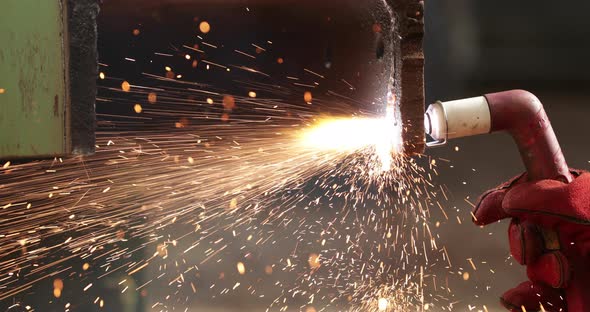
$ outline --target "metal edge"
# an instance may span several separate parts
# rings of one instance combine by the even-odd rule
[[[65,0],[59,0],[59,4],[61,8],[62,15],[62,50],[64,69],[63,67],[64,77],[64,85],[65,89],[64,100],[64,144],[65,148],[62,153],[65,155],[70,154],[72,150],[71,129],[71,115],[70,76],[69,72],[70,64],[69,59],[70,55],[69,50],[69,39],[68,16],[68,6]]]
[[[404,143],[404,149],[405,153],[411,155],[424,153],[425,147],[424,116],[425,108],[424,83],[424,57],[422,44],[424,35],[424,2],[420,0],[387,0],[395,13],[400,38],[401,60],[401,70],[399,78],[401,85],[400,109],[403,129],[402,136]]]
[[[69,85],[70,113],[69,118],[70,122],[71,154],[90,154],[95,152],[96,130],[96,118],[95,105],[97,89],[98,63],[97,38],[97,18],[99,11],[99,5],[97,0],[67,0],[68,19],[67,26],[68,32],[69,68],[68,73]]]

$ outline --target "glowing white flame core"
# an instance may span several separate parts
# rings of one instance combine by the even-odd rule
[[[378,310],[381,311],[386,311],[388,307],[388,300],[385,298],[380,298],[378,301]]]
[[[304,147],[327,151],[354,152],[369,147],[374,147],[383,171],[391,170],[394,155],[402,152],[402,146],[401,131],[395,123],[393,107],[387,107],[386,116],[381,118],[331,118],[322,120],[315,126],[305,131],[301,137],[301,141]]]

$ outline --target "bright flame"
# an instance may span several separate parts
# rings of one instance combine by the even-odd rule
[[[381,311],[386,311],[389,303],[388,304],[388,300],[385,298],[380,298],[378,301],[378,310]]]
[[[395,124],[393,113],[393,108],[388,109],[385,118],[329,118],[321,120],[314,126],[305,131],[301,137],[302,144],[306,147],[326,151],[353,152],[369,147],[373,147],[381,163],[383,171],[390,170],[394,155],[402,152],[402,145],[401,132]]]

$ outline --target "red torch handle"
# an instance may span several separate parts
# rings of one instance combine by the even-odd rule
[[[490,108],[491,122],[491,132],[505,131],[511,134],[517,145],[528,174],[529,180],[555,179],[570,183],[573,179],[552,127],[541,103],[536,96],[529,92],[521,90],[514,90],[485,95]]]
[[[532,181],[547,179],[554,179],[563,181],[567,183],[571,182],[573,179],[552,127],[541,103],[538,98],[529,92],[521,90],[513,90],[485,95],[490,108],[491,118],[491,132],[506,131],[511,134],[517,144],[528,175],[528,179]],[[585,267],[587,263],[570,263],[574,269],[568,286],[565,290],[567,305],[571,307],[590,307],[590,293],[587,286],[589,282],[587,270],[580,270],[576,272],[575,267]],[[555,231],[552,229],[546,229],[543,231]]]

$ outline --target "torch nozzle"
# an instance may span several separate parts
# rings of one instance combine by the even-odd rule
[[[490,132],[491,120],[489,106],[484,96],[446,102],[437,102],[429,106],[425,114],[425,132],[439,143],[445,142],[450,139],[488,133]]]
[[[425,114],[425,132],[436,141],[427,144],[427,146],[435,146],[443,144],[450,139],[501,131],[508,132],[514,139],[518,147],[530,180],[549,179],[557,179],[570,182],[572,178],[553,130],[540,101],[532,93],[522,90],[512,90],[478,97],[446,102],[437,102],[429,106]]]

